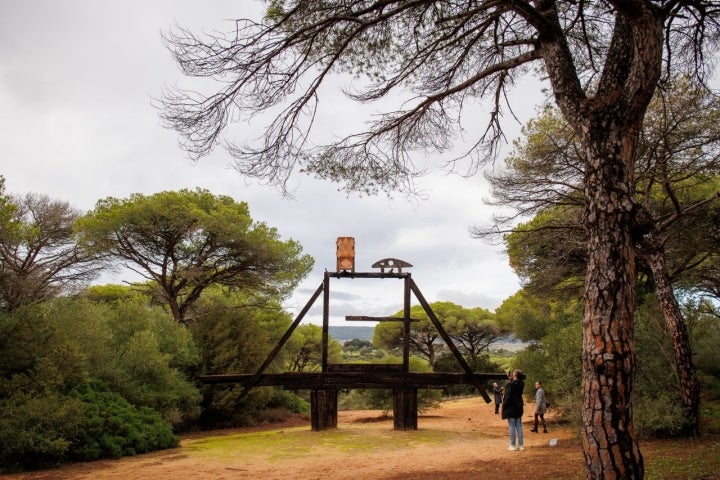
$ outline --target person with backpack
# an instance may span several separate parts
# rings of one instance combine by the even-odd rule
[[[536,403],[534,415],[534,427],[529,431],[537,433],[538,429],[539,420],[541,421],[543,428],[543,433],[548,433],[547,429],[546,422],[544,418],[544,414],[545,414],[549,405],[546,398],[544,390],[540,381],[535,381],[535,390],[536,388],[535,397]]]

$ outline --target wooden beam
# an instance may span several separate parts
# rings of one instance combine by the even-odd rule
[[[268,374],[257,376],[250,374],[232,374],[204,375],[199,377],[202,382],[208,384],[238,383],[242,385],[263,386],[281,386],[297,389],[342,389],[365,388],[423,388],[432,389],[443,388],[449,385],[457,385],[462,384],[477,385],[484,381],[507,379],[507,373],[474,373],[470,375],[465,373],[438,373],[387,371],[383,372],[375,371],[371,373],[360,371],[339,371],[335,372],[315,372]]]
[[[344,320],[351,321],[366,321],[389,322],[393,321],[396,322],[403,322],[405,318],[399,317],[393,317],[389,316],[385,317],[365,316],[346,316]],[[420,320],[411,318],[409,322],[417,322]]]
[[[335,278],[375,278],[379,279],[390,278],[406,278],[411,274],[408,272],[397,273],[391,272],[384,273],[374,272],[356,272],[342,271],[340,272],[325,272],[329,275]]]

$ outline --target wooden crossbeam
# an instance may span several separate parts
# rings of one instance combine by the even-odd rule
[[[242,385],[263,386],[281,386],[298,389],[317,389],[390,388],[421,388],[432,389],[443,388],[449,385],[467,384],[476,385],[484,381],[507,379],[507,373],[474,373],[470,375],[463,373],[438,373],[387,371],[373,371],[371,375],[362,371],[336,371],[334,372],[316,372],[265,374],[258,376],[250,374],[224,374],[199,376],[202,382],[208,384],[237,383]]]
[[[389,322],[400,322],[404,321],[404,318],[400,317],[384,316],[386,317],[364,316],[347,316],[344,318],[348,321],[366,321]],[[419,322],[419,319],[414,319],[412,318],[408,320],[411,322]]]

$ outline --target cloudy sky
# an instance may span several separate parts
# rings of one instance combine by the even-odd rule
[[[161,191],[201,187],[248,203],[253,218],[276,227],[284,239],[295,238],[316,261],[315,268],[287,304],[299,312],[322,281],[324,270],[335,271],[335,239],[340,236],[356,237],[356,271],[372,271],[371,265],[382,258],[395,257],[413,264],[412,277],[428,301],[451,301],[469,308],[479,306],[493,310],[520,287],[501,248],[470,237],[469,228],[489,223],[494,210],[482,202],[488,190],[481,176],[465,179],[436,169],[420,181],[427,199],[410,202],[402,198],[346,196],[335,185],[296,175],[292,180],[294,199],[284,199],[274,190],[243,178],[229,167],[232,159],[221,149],[193,164],[179,147],[177,133],[163,128],[151,103],[167,85],[183,85],[184,80],[161,41],[161,33],[176,24],[198,31],[231,31],[234,18],[258,16],[263,3],[250,1],[132,0],[1,0],[0,11],[0,169],[10,193],[43,193],[83,210],[91,210],[97,200],[110,196],[124,198],[135,192],[151,194]],[[388,315],[402,309],[402,284],[396,280],[332,280],[331,285],[331,323],[343,324],[344,315]],[[338,125],[363,113],[336,91],[321,99],[322,113],[317,130],[337,134]],[[533,112],[531,95],[517,112],[524,121]],[[254,125],[235,126],[234,137],[254,134]],[[506,127],[510,141],[520,129],[516,122],[508,119]],[[321,304],[319,300],[307,320],[319,323]],[[120,275],[105,280],[118,283],[128,277]]]

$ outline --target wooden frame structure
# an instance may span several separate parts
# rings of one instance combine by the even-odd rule
[[[396,259],[386,259],[375,263],[373,267],[381,268],[381,272],[356,272],[352,270],[325,272],[323,281],[255,374],[222,374],[200,376],[201,381],[208,384],[225,383],[238,383],[244,386],[238,401],[245,397],[251,388],[258,386],[281,386],[297,389],[309,389],[311,393],[311,430],[320,431],[337,427],[337,390],[359,388],[385,388],[393,390],[393,408],[394,430],[417,430],[417,389],[422,388],[442,388],[449,385],[466,384],[474,385],[487,404],[491,401],[483,385],[484,381],[508,378],[505,373],[474,373],[449,336],[408,272],[403,272],[401,267],[411,265]],[[330,279],[401,279],[404,283],[404,314],[402,318],[388,317],[346,317],[346,320],[381,321],[402,321],[404,331],[403,356],[402,364],[328,364],[330,285]],[[321,372],[268,374],[264,373],[310,309],[322,293],[323,297],[322,354]],[[410,350],[409,346],[411,294],[414,294],[444,341],[462,368],[464,373],[431,373],[409,372]],[[386,273],[384,269],[394,265],[398,269],[392,268]]]

